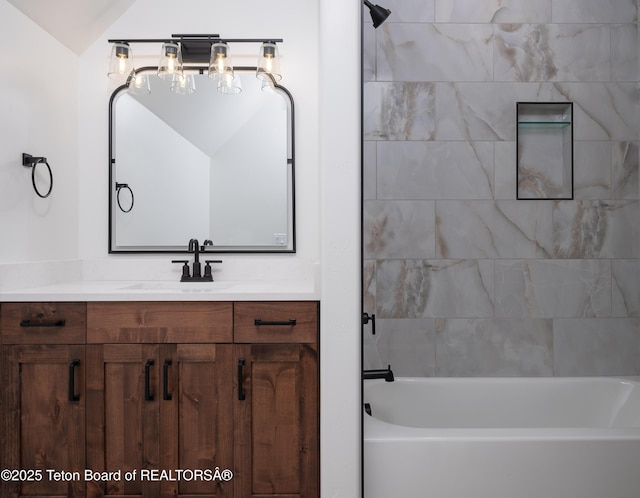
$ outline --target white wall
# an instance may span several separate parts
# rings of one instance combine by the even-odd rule
[[[77,257],[78,237],[78,157],[76,144],[78,135],[77,112],[78,57],[4,0],[0,0],[0,30],[3,35],[3,54],[0,64],[0,263],[24,262],[48,259],[68,259]],[[51,195],[45,199],[38,198],[31,185],[31,170],[21,165],[22,152],[46,157],[53,171],[54,183]],[[40,165],[37,170],[37,186],[45,194],[49,188],[47,168]]]

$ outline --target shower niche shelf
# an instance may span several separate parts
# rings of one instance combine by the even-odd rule
[[[573,102],[518,102],[516,114],[517,122],[516,144],[517,154],[517,199],[545,199],[550,200],[573,199]]]

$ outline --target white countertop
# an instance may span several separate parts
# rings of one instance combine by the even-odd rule
[[[91,301],[288,301],[319,300],[319,293],[312,281],[223,281],[182,283],[178,281],[161,280],[111,281],[86,281],[82,280],[0,292],[0,302]]]

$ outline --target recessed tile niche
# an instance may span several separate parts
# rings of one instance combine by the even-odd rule
[[[573,199],[573,102],[517,102],[517,132],[516,136],[517,152],[517,199]]]

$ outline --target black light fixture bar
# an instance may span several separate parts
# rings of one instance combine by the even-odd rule
[[[202,42],[221,41],[232,43],[266,43],[264,42],[280,43],[284,40],[280,38],[261,38],[257,39],[241,38],[221,38],[218,34],[206,35],[174,35],[169,38],[149,39],[144,38],[136,39],[126,39],[122,38],[112,39],[107,39],[108,43],[154,43],[175,42],[204,41]]]
[[[108,43],[154,43],[177,42],[181,44],[183,62],[188,63],[209,63],[211,44],[220,41],[228,43],[264,43],[268,42],[275,43],[280,43],[284,40],[280,38],[263,38],[259,39],[247,38],[226,38],[222,39],[219,34],[172,34],[170,38],[156,39],[143,38],[139,39],[109,39]]]

